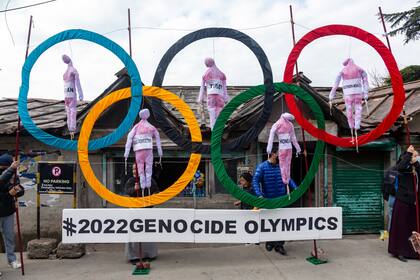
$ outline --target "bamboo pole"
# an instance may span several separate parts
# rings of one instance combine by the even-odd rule
[[[16,215],[16,219],[18,235],[18,243],[21,265],[21,269],[22,275],[25,275],[24,265],[23,254],[23,248],[21,230],[20,225],[19,208],[19,204],[18,199],[19,198],[15,197]],[[20,122],[21,124],[20,116],[18,116],[18,119],[16,133],[16,138],[15,159],[16,161],[19,160],[19,156],[20,136]],[[30,17],[28,34],[27,39],[26,49],[25,56],[25,61],[28,56],[30,44],[30,40],[33,21],[33,19],[32,14]],[[14,186],[17,182],[17,171],[15,171],[14,182]]]
[[[129,42],[129,54],[131,58],[132,55],[132,48],[131,31],[131,13],[129,8],[128,10],[128,26]]]
[[[305,138],[305,134],[303,129],[301,126],[301,132],[303,144],[303,150],[305,166],[306,171],[307,173],[309,168],[308,164],[307,153],[307,148]],[[290,17],[291,28],[292,32],[293,46],[297,45],[296,44],[295,32],[294,25],[293,12],[292,5],[289,5]],[[310,187],[309,185],[308,194],[309,207],[312,207],[312,192]],[[298,85],[299,83],[299,73],[297,60],[295,65],[296,73],[296,79]],[[313,240],[313,246],[316,259],[317,257],[318,259],[317,246],[316,240]],[[300,106],[301,105],[301,101],[299,101]]]
[[[379,14],[381,19],[382,25],[384,30],[387,43],[389,50],[392,52],[390,43],[389,38],[388,36],[386,27],[382,11],[381,7],[379,5],[378,10],[379,8]]]

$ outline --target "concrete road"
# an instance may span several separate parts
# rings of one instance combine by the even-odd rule
[[[131,276],[132,266],[125,261],[121,244],[113,245],[90,245],[88,254],[79,260],[26,260],[26,277],[20,276],[20,271],[14,271],[6,266],[5,255],[1,256],[0,270],[4,275],[0,279],[66,280],[95,279],[99,280],[142,279],[192,279],[196,280],[213,279],[248,279],[252,280],[307,279],[315,280],[336,279],[350,279],[354,280],[375,279],[389,279],[420,280],[420,261],[411,259],[408,263],[403,263],[387,255],[387,242],[380,241],[377,236],[369,235],[359,235],[355,236],[346,236],[343,240],[325,241],[319,241],[318,245],[328,253],[329,263],[316,266],[305,260],[311,250],[312,242],[287,242],[286,247],[289,256],[282,256],[274,252],[266,252],[263,246],[249,245],[239,245],[224,247],[219,245],[206,247],[202,245],[196,248],[180,248],[179,244],[175,247],[169,244],[161,244],[158,259],[152,262],[152,269],[149,276]]]

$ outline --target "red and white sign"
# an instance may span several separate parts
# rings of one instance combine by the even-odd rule
[[[56,166],[52,168],[52,173],[55,177],[59,177],[61,174],[61,168],[57,166]]]

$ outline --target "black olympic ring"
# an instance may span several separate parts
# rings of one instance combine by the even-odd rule
[[[161,87],[167,69],[170,63],[176,55],[187,46],[196,41],[206,38],[220,37],[229,38],[239,41],[249,48],[254,54],[258,60],[262,70],[264,80],[265,90],[263,110],[254,125],[246,133],[235,139],[234,139],[223,145],[226,151],[231,151],[238,150],[247,146],[258,136],[265,126],[270,116],[273,105],[273,99],[275,91],[273,83],[273,79],[271,67],[266,54],[256,41],[249,36],[237,30],[228,28],[207,28],[195,31],[184,36],[169,48],[161,59],[155,73],[152,85],[154,86]],[[205,145],[202,143],[193,143],[190,139],[183,137],[179,130],[175,127],[166,119],[165,114],[162,108],[162,101],[153,97],[151,104],[151,108],[155,119],[159,126],[168,138],[186,151],[203,154],[210,154],[210,145]]]

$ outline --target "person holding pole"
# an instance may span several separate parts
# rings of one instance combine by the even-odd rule
[[[19,184],[19,180],[17,179],[15,184],[12,183],[15,172],[19,164],[17,161],[13,161],[13,157],[8,154],[4,154],[0,156],[0,227],[5,245],[6,254],[9,265],[14,269],[18,269],[22,266],[17,260],[15,253],[14,213],[16,212],[15,197],[19,197],[24,195],[24,188]]]
[[[419,221],[418,218],[419,217],[418,208],[416,208],[416,201],[418,204],[418,191],[419,183],[418,176],[420,173],[420,164],[418,161],[418,153],[412,145],[410,145],[405,153],[401,157],[401,159],[397,165],[398,175],[398,190],[396,194],[396,198],[393,210],[391,225],[390,230],[390,235],[388,248],[388,252],[401,261],[406,262],[407,257],[413,259],[418,258],[418,254],[413,249],[410,243],[409,238],[414,231],[417,231]]]

